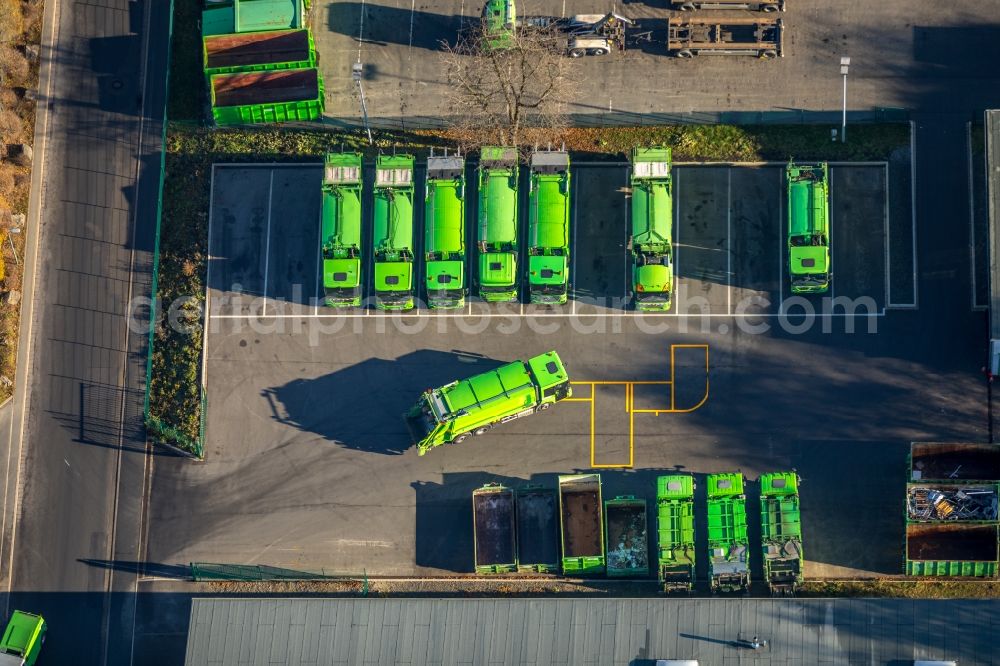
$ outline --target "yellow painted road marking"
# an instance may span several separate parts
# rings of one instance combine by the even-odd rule
[[[590,451],[590,467],[595,469],[608,468],[632,468],[634,464],[634,414],[682,414],[694,412],[707,402],[709,395],[709,346],[705,344],[672,344],[670,348],[670,380],[636,381],[618,380],[572,381],[571,385],[575,387],[590,387],[590,396],[565,399],[561,402],[578,402],[589,403]],[[609,464],[596,464],[595,438],[596,394],[597,386],[625,386],[625,409],[629,416],[629,455],[627,463]],[[676,408],[676,349],[703,349],[705,357],[705,390],[701,399],[694,407]],[[669,408],[635,409],[635,386],[670,386]]]

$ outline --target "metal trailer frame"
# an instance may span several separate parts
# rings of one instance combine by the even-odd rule
[[[669,18],[667,45],[668,53],[679,58],[689,58],[699,55],[752,55],[762,59],[768,59],[783,56],[783,20],[766,18],[743,18],[709,19],[694,17]],[[753,26],[755,41],[732,41],[732,34],[726,32],[726,28],[744,28]],[[773,33],[772,38],[768,38],[768,33]],[[706,39],[695,39],[703,35]]]
[[[785,11],[785,0],[668,0],[669,5],[668,9],[683,11],[708,10],[744,10],[770,12],[779,11]]]

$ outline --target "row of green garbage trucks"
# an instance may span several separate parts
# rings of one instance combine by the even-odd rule
[[[559,476],[556,489],[534,484],[515,489],[493,482],[473,491],[474,567],[477,574],[560,573],[568,577],[605,575],[611,578],[647,578],[652,574],[646,500],[629,494],[602,501],[602,483],[598,473]],[[707,558],[710,589],[719,593],[747,593],[751,582],[744,478],[739,472],[707,475]],[[794,472],[774,472],[760,477],[761,552],[765,581],[773,595],[791,595],[803,579],[798,477]],[[696,582],[695,485],[692,475],[676,474],[657,477],[655,565],[659,584],[665,593],[691,593]]]
[[[530,156],[527,204],[527,269],[520,268],[519,154],[513,147],[483,147],[477,169],[477,185],[474,282],[484,302],[516,302],[520,297],[522,275],[526,277],[529,303],[555,307],[567,302],[570,277],[571,171],[569,153],[561,150],[536,151]],[[672,150],[666,146],[635,148],[631,153],[629,253],[633,307],[640,311],[669,311],[674,287]],[[434,310],[463,308],[472,282],[467,272],[466,221],[467,188],[465,159],[460,154],[428,157],[424,187],[423,262],[427,305]],[[403,311],[415,308],[415,157],[408,155],[384,155],[377,157],[373,190],[373,236],[370,250],[374,275],[374,306],[380,310]],[[361,307],[363,298],[363,167],[360,153],[328,153],[323,177],[321,247],[325,305],[337,308]],[[786,170],[788,201],[788,264],[792,293],[826,293],[830,280],[828,167],[825,163],[807,166],[790,163]]]

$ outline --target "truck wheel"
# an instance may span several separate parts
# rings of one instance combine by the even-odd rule
[[[681,11],[693,11],[697,8],[693,2],[687,2],[682,4],[680,8]]]
[[[778,6],[773,4],[762,5],[762,11],[767,12],[774,12],[778,10]]]
[[[568,55],[572,58],[577,58],[586,55],[586,50],[582,48],[574,48],[570,50]]]
[[[587,56],[588,55],[596,56],[600,56],[608,54],[608,50],[604,48],[596,48],[588,50]]]
[[[452,443],[454,444],[458,444],[466,440],[470,435],[470,433],[466,432],[460,434],[453,438]]]
[[[676,57],[681,58],[692,58],[694,54],[691,50],[687,49],[682,49],[676,53]]]
[[[777,57],[776,51],[772,50],[767,50],[762,52],[760,57],[763,59],[771,59]]]
[[[474,430],[473,433],[476,436],[485,434],[491,430],[491,426],[483,426]]]
[[[539,406],[539,410],[542,411],[547,410],[551,407],[551,403],[543,403],[543,404]]]

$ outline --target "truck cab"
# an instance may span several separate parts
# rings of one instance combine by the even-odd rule
[[[408,310],[414,308],[413,287],[413,171],[414,157],[407,155],[393,156],[380,156],[377,161],[374,200],[374,268],[376,308],[383,310]]]
[[[788,249],[791,292],[795,294],[825,293],[829,290],[830,276],[828,168],[826,163],[809,166],[796,165],[790,162],[786,169],[788,196]]]
[[[516,148],[488,146],[481,149],[478,177],[479,189],[477,234],[479,295],[485,302],[515,302],[518,297],[518,158]]]
[[[425,248],[426,288],[429,307],[433,309],[451,309],[463,307],[465,303],[465,192],[464,159],[457,156],[428,157],[425,202]]]
[[[565,304],[568,299],[569,265],[570,184],[570,155],[564,151],[537,151],[532,155],[529,200],[529,297],[531,303],[551,306]]]
[[[361,196],[362,186],[361,177],[362,156],[356,153],[326,155],[322,193],[322,271],[325,305],[332,307],[355,307],[361,305],[361,233],[362,227]]]
[[[21,611],[15,610],[8,623],[0,643],[0,666],[31,666],[36,663],[42,647],[47,629],[47,625],[41,616]]]

